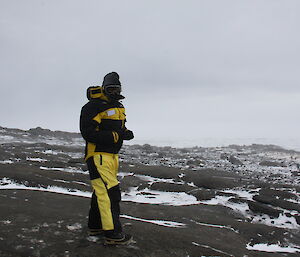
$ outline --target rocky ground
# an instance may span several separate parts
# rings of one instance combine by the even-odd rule
[[[202,148],[203,147],[185,148],[157,147],[146,145],[125,145],[120,154],[120,172],[119,177],[122,190],[122,222],[126,231],[133,234],[136,242],[130,246],[108,247],[103,245],[103,239],[87,236],[87,228],[86,224],[89,205],[90,189],[88,173],[82,158],[84,147],[84,143],[79,134],[46,130],[39,128],[27,130],[0,128],[0,256],[72,256],[153,257],[176,256],[180,257],[217,256],[300,256],[300,152],[288,150],[272,145],[257,145]]]

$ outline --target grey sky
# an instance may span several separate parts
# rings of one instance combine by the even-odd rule
[[[213,0],[177,1],[155,0],[149,1],[133,0],[105,1],[53,0],[49,1],[37,0],[0,0],[0,104],[1,126],[25,128],[40,126],[56,130],[78,131],[78,122],[81,106],[86,102],[85,91],[88,86],[102,83],[103,75],[115,70],[120,74],[127,109],[128,127],[135,131],[136,139],[185,139],[207,137],[299,137],[300,111],[300,1],[296,0]]]

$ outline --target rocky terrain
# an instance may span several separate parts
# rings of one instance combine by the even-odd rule
[[[234,256],[238,257],[255,256],[300,256],[300,152],[289,150],[273,145],[250,145],[246,146],[232,145],[225,147],[203,147],[185,148],[157,147],[149,145],[124,145],[120,155],[120,170],[119,175],[123,201],[121,205],[124,230],[134,235],[135,243],[129,246],[109,247],[103,245],[103,239],[88,236],[86,223],[91,191],[87,169],[83,161],[84,143],[79,134],[35,128],[27,131],[0,127],[0,256],[53,256],[67,256],[156,257],[172,256],[185,257],[216,256]]]

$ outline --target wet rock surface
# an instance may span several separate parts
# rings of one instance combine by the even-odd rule
[[[206,148],[186,148],[156,147],[148,145],[125,145],[120,155],[120,181],[124,200],[121,205],[123,226],[125,231],[134,235],[135,243],[129,246],[107,247],[103,246],[103,238],[89,237],[87,233],[87,217],[91,191],[88,172],[83,160],[84,145],[79,134],[46,130],[38,128],[25,131],[0,127],[0,256],[71,256],[149,257],[180,256],[188,257],[209,256],[300,256],[300,197],[299,178],[293,174],[298,172],[300,156],[299,152],[283,149],[276,146],[255,145]],[[280,246],[281,251],[267,252],[250,248],[261,244]],[[272,161],[272,166],[261,164],[266,160]],[[274,163],[284,163],[284,166],[274,165]],[[291,248],[294,252],[284,252]]]

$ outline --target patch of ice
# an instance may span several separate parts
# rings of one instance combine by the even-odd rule
[[[71,182],[63,180],[57,179],[52,180],[56,182],[70,183]]]
[[[254,223],[258,223],[281,228],[294,229],[299,229],[300,227],[297,223],[294,217],[289,217],[285,215],[287,214],[282,214],[277,218],[272,218],[267,215],[265,215],[251,214],[249,207],[247,203],[234,203],[228,200],[232,197],[226,196],[216,196],[216,197],[210,200],[205,201],[201,201],[200,203],[210,205],[221,205],[232,209],[240,213],[246,217],[252,219],[253,224]],[[244,195],[247,196],[247,194]],[[251,197],[251,195],[248,196]]]
[[[134,176],[140,178],[142,180],[149,182],[150,185],[154,183],[158,183],[159,182],[163,183],[180,184],[184,184],[184,182],[175,182],[174,179],[165,179],[153,177],[146,175],[139,175],[135,174]]]
[[[229,256],[233,257],[235,256],[230,254],[215,248],[210,246],[206,245],[199,244],[195,242],[192,242],[193,245],[205,248],[210,249],[216,252],[224,254],[227,256]]]
[[[163,192],[159,191],[151,190],[147,188],[140,191],[138,191],[137,187],[132,187],[134,188],[130,188],[130,191],[125,193],[123,191],[122,196],[122,200],[124,201],[128,201],[140,203],[158,204],[176,206],[180,206],[197,204],[199,203],[195,197],[182,192]]]
[[[15,182],[7,178],[4,178],[0,180],[0,189],[22,189],[38,191],[50,192],[63,194],[77,196],[90,198],[91,196],[91,192],[77,190],[73,189],[69,189],[55,186],[48,186],[47,188],[35,187],[29,187],[22,184],[15,183]]]
[[[0,161],[0,164],[11,164],[14,162],[11,160],[3,160],[5,161]]]
[[[72,225],[67,225],[67,229],[71,231],[73,231],[78,230],[82,228],[82,225],[80,223],[76,223]]]
[[[27,162],[28,161],[39,162],[45,162],[48,160],[40,158],[36,158],[26,157]]]
[[[245,215],[245,214],[249,209],[248,204],[246,203],[234,203],[229,201],[229,199],[232,197],[225,196],[221,196],[217,195],[216,197],[209,200],[203,201],[201,201],[202,204],[213,205],[220,205],[228,207],[232,209]]]
[[[9,220],[3,220],[5,221],[0,221],[2,224],[7,225],[11,224],[12,222]]]
[[[230,227],[223,225],[219,225],[211,224],[203,223],[192,220],[190,221],[193,222],[197,224],[198,225],[211,227],[216,228],[225,229],[230,230],[236,233],[240,233],[238,231]]]
[[[122,193],[122,201],[128,201],[142,203],[159,204],[166,205],[179,206],[197,204],[198,202],[194,196],[189,195],[185,193],[169,192],[163,192],[146,189],[142,191],[138,191],[137,188],[131,188],[130,193]],[[57,193],[90,198],[91,196],[91,192],[77,190],[75,189],[71,189],[54,186],[48,186],[47,188],[35,187],[29,187],[22,184],[18,184],[11,180],[6,178],[0,179],[0,189],[21,189],[41,191]]]
[[[293,217],[288,217],[284,214],[281,214],[281,212],[278,218],[272,218],[267,215],[257,215],[253,217],[252,222],[253,223],[259,223],[267,225],[281,228],[294,229],[300,229],[300,225],[298,225],[295,218]]]
[[[119,176],[121,180],[122,179],[127,176],[131,176],[135,174],[131,172],[118,172],[118,178]]]
[[[250,191],[243,190],[235,190],[229,189],[231,190],[223,190],[222,192],[235,194],[241,198],[243,199],[252,200],[254,195],[256,194],[252,193],[248,192]],[[251,191],[256,192],[257,192],[262,188],[259,188],[255,189],[251,190]]]
[[[5,135],[0,135],[1,144],[2,143],[6,143],[11,141],[14,137]]]
[[[161,226],[177,228],[184,227],[186,227],[186,224],[172,221],[158,220],[153,220],[145,219],[134,217],[127,215],[120,215],[120,217],[128,219],[140,221],[155,224]]]
[[[280,247],[282,246],[275,244],[271,244],[271,245],[260,243],[262,244],[256,244],[252,246],[249,244],[247,244],[246,249],[251,250],[267,252],[274,252],[291,253],[295,253],[300,252],[300,248],[290,247]]]
[[[64,152],[62,151],[55,150],[49,149],[41,151],[37,150],[34,152],[39,153],[48,154],[55,155],[61,154]]]
[[[81,170],[79,170],[75,168],[70,167],[68,168],[52,168],[41,166],[40,165],[40,169],[43,170],[48,170],[61,171],[71,173],[76,173],[87,174],[87,173]]]
[[[285,200],[292,203],[300,204],[300,200],[288,199]]]
[[[72,181],[72,182],[80,185],[89,186],[89,184],[79,181]]]
[[[88,235],[87,240],[91,242],[95,242],[99,241],[99,237],[93,236],[89,236]]]
[[[189,182],[186,184],[192,187],[197,187],[193,182]]]

